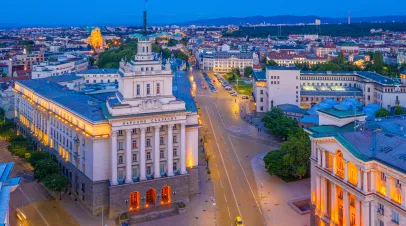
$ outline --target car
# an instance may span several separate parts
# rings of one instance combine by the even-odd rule
[[[234,92],[229,94],[231,94],[231,96],[237,96],[237,93]]]
[[[245,95],[241,97],[243,98],[241,99],[249,99],[249,97]]]
[[[16,209],[16,214],[19,219],[19,220],[23,221],[21,220],[25,220],[28,218],[26,216],[21,209],[17,208]]]
[[[242,220],[240,216],[237,216],[235,220],[235,225],[238,226],[243,226],[243,224]]]
[[[212,89],[212,92],[216,93],[217,91],[218,93],[217,89]]]

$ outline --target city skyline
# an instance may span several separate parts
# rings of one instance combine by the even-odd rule
[[[281,0],[273,1],[271,4],[264,0],[261,0],[255,4],[241,6],[244,2],[240,0],[231,2],[230,1],[216,2],[213,0],[206,1],[205,4],[198,7],[193,7],[184,0],[179,0],[172,4],[163,4],[157,1],[152,0],[146,3],[149,14],[149,24],[172,24],[204,19],[231,17],[270,16],[287,15],[305,16],[314,15],[321,17],[345,18],[350,10],[353,17],[385,16],[392,15],[404,15],[401,9],[405,7],[406,3],[398,0],[388,0],[385,5],[378,7],[374,7],[379,1],[373,0],[367,5],[357,2],[351,2],[348,0],[331,2],[327,5],[323,5],[323,1],[319,0],[310,0],[307,5],[303,5],[297,0],[291,1],[291,7],[287,7]],[[3,12],[3,16],[0,22],[0,26],[6,27],[35,26],[74,26],[97,25],[140,25],[141,12],[144,8],[144,3],[142,0],[134,1],[125,1],[120,4],[116,4],[103,0],[100,1],[96,4],[75,0],[71,1],[66,5],[62,7],[51,4],[47,4],[48,1],[33,1],[23,0],[17,3],[9,1],[3,3],[3,7],[10,9]],[[18,6],[25,5],[24,9]],[[228,11],[223,11],[226,7]],[[262,5],[267,7],[258,7]]]

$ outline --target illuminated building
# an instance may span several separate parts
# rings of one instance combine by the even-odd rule
[[[88,44],[90,44],[94,49],[99,50],[104,48],[105,43],[104,38],[103,38],[99,28],[95,28],[91,33],[90,37],[88,39]]]
[[[18,107],[16,111],[16,121],[22,134],[32,136],[40,142],[42,148],[56,155],[63,172],[72,182],[72,193],[93,216],[101,213],[103,206],[112,220],[125,212],[130,217],[137,215],[142,208],[142,214],[149,214],[160,209],[151,207],[162,205],[168,205],[164,208],[177,208],[172,203],[189,200],[189,195],[197,192],[198,134],[199,127],[196,106],[187,86],[178,96],[173,96],[173,80],[177,81],[168,65],[164,66],[155,56],[152,51],[152,43],[147,35],[138,41],[138,54],[129,62],[120,61],[120,69],[107,74],[115,76],[110,79],[117,80],[118,90],[113,92],[102,91],[91,94],[69,90],[65,86],[46,80],[55,78],[39,79],[15,83],[16,100]],[[85,85],[89,78],[84,73],[78,76]],[[90,70],[91,78],[102,73]],[[178,91],[186,85],[177,84]]]
[[[265,94],[263,104],[258,102],[258,98],[254,97],[257,104],[263,106],[263,111],[257,108],[257,112],[266,112],[273,106],[284,104],[292,104],[300,106],[302,108],[308,108],[328,98],[340,101],[350,97],[358,99],[359,102],[365,105],[373,103],[378,104],[382,107],[389,109],[397,105],[398,102],[400,106],[406,106],[406,77],[400,76],[400,78],[390,78],[371,72],[359,71],[339,71],[335,72],[327,71],[300,71],[295,68],[283,67],[267,67],[266,72]],[[253,93],[257,95],[263,88],[264,81],[257,81],[254,75]],[[260,82],[261,87],[256,86],[257,82]]]
[[[324,225],[356,226],[385,225],[406,225],[406,143],[404,126],[406,126],[406,120],[398,117],[387,118],[369,122],[365,121],[366,116],[360,112],[331,110],[319,110],[320,120],[320,126],[307,128],[306,131],[310,134],[311,144],[311,155],[310,159],[311,169],[311,225],[315,226]]]
[[[232,51],[227,52],[204,52],[202,59],[202,64],[201,68],[204,70],[208,70],[217,73],[225,73],[230,72],[234,68],[238,68],[242,74],[245,67],[253,67],[253,53],[246,52]]]
[[[28,53],[24,52],[23,54],[18,54],[10,58],[7,62],[8,68],[8,72],[10,77],[14,75],[14,72],[22,70],[29,71],[33,70],[33,65],[44,61],[44,53],[39,51],[35,51]]]

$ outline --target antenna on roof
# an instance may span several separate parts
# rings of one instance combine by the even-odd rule
[[[149,0],[145,0],[144,5],[144,9],[143,20],[144,36],[148,35],[147,34],[147,15],[146,6],[146,2]]]
[[[377,147],[377,142],[376,133],[382,130],[380,129],[382,128],[379,128],[375,129],[372,133],[372,158],[375,158],[377,150],[376,147],[377,149],[376,145]]]

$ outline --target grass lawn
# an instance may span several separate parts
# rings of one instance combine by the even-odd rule
[[[252,86],[241,86],[239,85],[237,90],[237,88],[236,84],[235,86],[234,84],[234,89],[240,94],[247,95],[251,95],[252,91]]]

